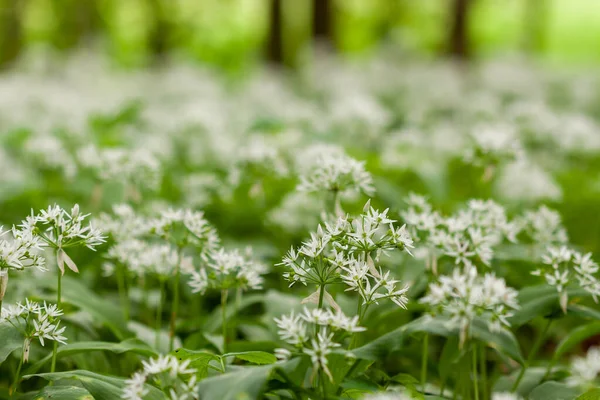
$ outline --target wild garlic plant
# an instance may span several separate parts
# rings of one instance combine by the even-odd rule
[[[391,277],[390,272],[376,267],[375,262],[379,262],[382,255],[387,255],[393,251],[404,251],[410,254],[413,242],[405,226],[397,227],[394,220],[388,217],[388,208],[382,212],[375,209],[367,201],[362,214],[355,217],[346,216],[340,217],[334,222],[325,224],[325,230],[320,224],[315,232],[311,234],[311,239],[304,242],[300,248],[290,250],[280,264],[288,269],[284,276],[291,286],[298,282],[307,285],[316,285],[316,291],[303,301],[317,304],[321,309],[326,301],[335,308],[335,301],[326,289],[327,285],[343,283],[347,286],[347,291],[354,291],[358,293],[357,312],[360,321],[370,307],[385,299],[389,299],[401,307],[406,308],[408,286],[399,287],[399,282]]]
[[[263,279],[262,275],[268,271],[265,265],[254,259],[251,248],[247,248],[243,254],[236,249],[230,250],[221,247],[218,251],[214,251],[203,257],[202,264],[199,268],[192,270],[188,283],[194,293],[204,294],[208,290],[216,290],[221,292],[221,322],[224,352],[226,352],[228,339],[227,319],[228,321],[227,304],[229,295],[232,290],[241,295],[241,291],[262,289]],[[236,308],[237,302],[241,299],[236,299]]]
[[[283,315],[279,318],[275,318],[275,322],[278,328],[278,335],[288,346],[284,348],[279,348],[274,351],[279,360],[286,361],[292,358],[302,356],[310,357],[312,364],[311,382],[316,390],[320,386],[320,395],[324,398],[328,397],[325,381],[325,376],[332,384],[335,380],[329,367],[329,357],[334,354],[342,355],[350,360],[354,357],[351,352],[343,350],[343,341],[355,333],[365,331],[366,328],[359,326],[359,316],[347,317],[339,308],[335,310],[331,308],[311,308],[304,307],[303,312],[296,314],[292,311],[289,315]]]
[[[584,357],[574,357],[571,362],[569,370],[569,376],[566,381],[568,385],[580,388],[585,391],[596,388],[600,385],[600,347],[595,346],[588,349]]]
[[[102,232],[85,220],[91,214],[82,214],[78,204],[74,204],[70,212],[57,205],[50,206],[36,214],[32,213],[15,229],[13,234],[17,238],[27,238],[35,236],[39,238],[40,247],[50,248],[55,254],[57,266],[59,270],[57,276],[57,307],[61,308],[62,298],[62,277],[65,272],[65,265],[75,273],[79,272],[77,265],[64,250],[76,247],[86,247],[91,250],[104,243],[106,239]],[[55,370],[57,347],[59,342],[55,340],[54,345],[51,371]]]
[[[21,370],[23,365],[29,362],[29,357],[32,341],[37,339],[43,347],[47,340],[56,343],[67,344],[67,338],[63,335],[65,331],[66,327],[60,325],[60,318],[64,312],[55,304],[40,303],[26,299],[24,303],[17,303],[8,305],[0,309],[0,324],[5,322],[11,325],[20,333],[24,340],[21,350],[21,356],[10,392],[14,391],[19,383]]]
[[[190,367],[190,360],[181,362],[173,355],[163,355],[142,362],[143,369],[134,373],[132,377],[125,382],[126,384],[122,392],[121,399],[126,400],[144,400],[157,397],[157,393],[171,400],[198,400],[199,398],[196,375],[196,369]]]

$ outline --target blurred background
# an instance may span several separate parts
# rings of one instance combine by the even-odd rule
[[[434,56],[450,55],[463,59],[478,59],[503,54],[525,54],[548,61],[559,63],[593,64],[600,60],[600,2],[595,0],[163,0],[0,0],[0,64],[4,69],[26,54],[39,53],[54,55],[84,47],[105,51],[118,66],[133,68],[156,64],[171,59],[193,60],[228,71],[240,71],[265,60],[294,69],[319,53],[306,51],[318,42],[318,48],[354,57],[366,57],[384,44]]]

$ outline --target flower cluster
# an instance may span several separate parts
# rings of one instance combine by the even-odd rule
[[[424,197],[412,193],[405,201],[409,207],[402,215],[414,236],[423,242],[425,251],[418,256],[426,258],[427,264],[437,274],[437,262],[439,257],[446,256],[454,260],[456,265],[468,267],[481,265],[489,266],[494,254],[493,248],[505,240],[514,242],[520,230],[520,224],[509,220],[503,207],[491,200],[479,200],[473,199],[468,202],[467,207],[448,217],[444,217],[434,210]]]
[[[560,295],[560,301],[561,307],[565,313],[566,311],[568,299],[567,288],[570,285],[575,284],[582,288],[591,294],[596,302],[600,294],[600,281],[598,277],[599,267],[591,258],[591,253],[582,254],[565,246],[560,247],[548,247],[547,253],[542,256],[542,265],[531,273],[534,275],[543,277],[548,285],[554,286]]]
[[[593,347],[589,349],[584,357],[577,357],[573,359],[570,368],[570,376],[567,380],[567,384],[587,390],[596,387],[599,383],[598,379],[600,376],[600,347]]]
[[[441,314],[450,317],[449,325],[454,328],[458,328],[460,333],[460,343],[463,344],[468,339],[470,327],[474,319],[478,317],[487,322],[490,330],[497,330],[504,326],[510,326],[508,319],[512,314],[513,310],[518,309],[517,291],[507,286],[504,279],[498,278],[492,273],[488,273],[483,276],[478,275],[477,268],[470,266],[463,269],[455,268],[452,275],[448,276],[443,275],[439,276],[438,282],[430,283],[428,293],[420,301],[430,307],[433,314]]]
[[[126,381],[126,385],[123,390],[121,398],[125,400],[143,400],[150,397],[150,390],[147,384],[151,384],[159,388],[166,397],[171,400],[196,400],[199,398],[197,386],[196,370],[189,367],[189,361],[178,362],[177,358],[171,355],[161,355],[159,357],[142,362],[143,366],[143,370],[136,372],[131,378]]]
[[[23,361],[28,362],[31,341],[37,338],[43,347],[45,344],[45,340],[53,341],[65,344],[67,339],[63,334],[66,327],[60,327],[60,321],[59,317],[63,315],[63,311],[53,304],[39,303],[26,299],[25,303],[18,303],[2,307],[0,314],[0,323],[7,322],[16,328],[24,336],[23,355]]]
[[[524,231],[533,242],[544,246],[564,244],[568,242],[568,238],[567,233],[562,224],[561,218],[559,213],[544,206],[534,211],[527,211],[522,218],[522,225]]]
[[[347,215],[339,218],[334,222],[325,224],[325,230],[320,224],[315,232],[311,234],[311,238],[303,243],[298,250],[291,248],[280,264],[290,269],[284,273],[284,278],[290,282],[290,286],[298,282],[305,285],[309,283],[319,286],[342,282],[349,286],[347,290],[359,292],[364,304],[369,305],[387,297],[403,308],[407,301],[405,294],[408,288],[397,288],[398,281],[390,277],[389,271],[384,272],[381,268],[376,268],[375,261],[379,261],[382,254],[386,254],[394,250],[405,250],[408,254],[413,246],[413,242],[405,226],[398,227],[394,225],[395,221],[388,217],[388,209],[381,212],[373,208],[368,201],[362,214],[354,218]]]
[[[183,260],[180,260],[176,249],[169,244],[151,243],[133,238],[135,239],[124,240],[117,243],[108,250],[107,256],[112,259],[121,264],[127,266],[128,271],[132,272],[135,276],[156,275],[162,279],[166,279],[172,275],[177,267],[181,265]]]
[[[276,349],[276,353],[279,359],[286,360],[296,354],[304,354],[309,356],[313,364],[313,377],[321,369],[332,381],[333,378],[329,369],[327,356],[341,346],[340,341],[349,334],[363,331],[366,329],[358,325],[358,316],[348,317],[340,310],[334,311],[330,309],[325,310],[320,308],[310,309],[305,307],[302,313],[296,315],[293,311],[288,315],[284,315],[279,318],[275,318],[280,338],[293,347],[293,352],[284,348]]]
[[[4,237],[9,236],[12,232],[12,238],[4,238],[0,239],[0,270],[9,269],[21,270],[32,267],[42,271],[46,271],[45,264],[45,260],[39,252],[42,250],[43,245],[40,238],[29,231],[22,231],[13,227],[12,231],[0,232],[0,237]]]
[[[226,290],[231,288],[252,289],[261,289],[263,280],[262,274],[267,272],[265,266],[253,259],[250,249],[246,250],[246,254],[242,254],[237,250],[226,250],[222,248],[217,251],[210,253],[205,259],[205,265],[192,272],[189,283],[194,293],[203,293],[208,289]]]
[[[309,148],[303,158],[305,160],[312,160],[309,167],[307,167],[300,177],[300,182],[297,189],[304,192],[332,192],[344,195],[349,195],[361,192],[371,196],[374,193],[373,180],[370,174],[366,171],[364,163],[356,160],[346,155],[342,149],[336,147],[326,146],[316,146],[313,148]]]

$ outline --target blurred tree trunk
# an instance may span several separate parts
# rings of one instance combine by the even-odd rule
[[[58,29],[54,34],[52,39],[54,46],[60,50],[68,50],[83,44],[91,38],[98,30],[101,23],[101,19],[98,7],[97,0],[89,0],[85,1],[77,0],[55,0],[52,2],[54,14],[58,20]]]
[[[545,41],[549,7],[548,6],[548,0],[524,0],[524,14],[523,26],[524,30],[523,49],[526,53],[533,54],[538,54],[543,51],[545,45]]]
[[[332,13],[331,6],[332,8],[331,0],[313,0],[313,22],[312,26],[313,36],[316,40],[329,44],[333,44],[332,21]]]
[[[23,4],[22,0],[0,0],[0,68],[7,67],[12,62],[16,60],[20,54],[23,46],[23,37],[22,16]]]
[[[452,56],[461,60],[465,60],[469,58],[471,54],[469,31],[469,13],[472,0],[452,0],[451,2],[450,19],[448,41],[448,53]]]
[[[271,0],[269,32],[268,41],[267,56],[269,61],[275,64],[281,65],[283,62],[283,48],[282,25],[282,0]]]
[[[148,44],[150,53],[152,56],[154,62],[161,63],[165,61],[167,57],[169,49],[171,28],[169,20],[166,14],[165,4],[163,4],[163,0],[149,0],[149,10],[151,11],[152,19],[152,26],[150,30]]]

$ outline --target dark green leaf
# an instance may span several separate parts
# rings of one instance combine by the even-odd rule
[[[31,399],[35,400],[94,400],[94,397],[86,390],[80,387],[74,386],[48,386],[43,389]]]
[[[200,379],[205,378],[208,373],[209,363],[214,360],[219,360],[219,356],[214,354],[207,351],[195,351],[184,349],[179,349],[174,352],[174,355],[180,360],[190,360],[190,367],[197,369],[197,374]]]
[[[0,323],[0,364],[2,364],[11,353],[17,349],[22,348],[23,344],[23,339],[21,335],[17,329],[8,323]]]
[[[538,386],[532,390],[529,396],[529,400],[574,400],[580,392],[578,390],[565,384],[553,381],[549,381],[542,384]]]
[[[249,351],[245,352],[228,353],[223,355],[223,357],[234,357],[255,364],[263,365],[266,364],[272,364],[276,362],[277,358],[272,354],[266,352],[260,351]]]
[[[582,326],[580,326],[570,331],[561,341],[558,345],[555,351],[553,358],[554,360],[558,360],[562,355],[586,339],[593,336],[600,334],[600,321],[595,321]]]
[[[576,400],[600,400],[600,388],[595,388],[597,389],[592,389],[576,398]]]

